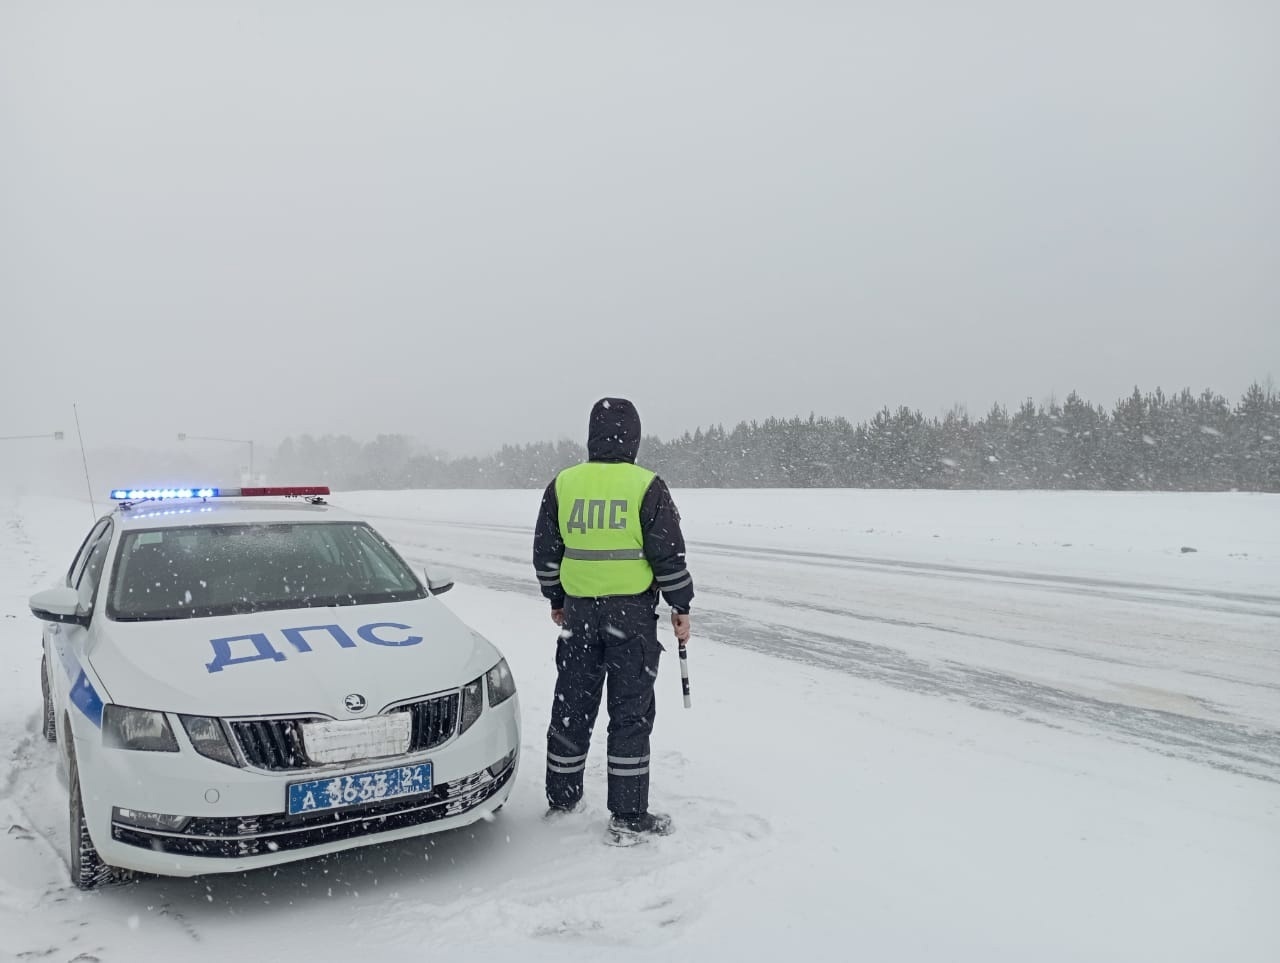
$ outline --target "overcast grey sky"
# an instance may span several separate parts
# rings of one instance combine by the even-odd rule
[[[604,393],[632,396],[652,432],[813,411],[863,419],[883,404],[920,406],[927,414],[1076,390],[1106,404],[1133,387],[1214,387],[1234,399],[1249,381],[1280,374],[1280,11],[1276,2],[666,3],[0,2],[0,435],[71,427],[70,402],[78,399],[90,442],[172,446],[177,431],[278,441],[284,434],[405,432],[452,451],[480,451],[504,442],[583,434],[589,404]]]

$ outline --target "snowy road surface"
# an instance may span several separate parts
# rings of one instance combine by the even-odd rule
[[[507,653],[521,687],[526,723],[524,764],[511,803],[493,823],[439,838],[401,843],[240,877],[145,881],[84,896],[66,886],[65,795],[50,748],[39,738],[38,627],[26,613],[25,597],[64,569],[91,519],[83,503],[0,496],[0,743],[0,959],[214,959],[253,948],[254,958],[425,956],[471,947],[497,960],[673,959],[704,951],[756,960],[788,954],[807,960],[1274,960],[1280,957],[1280,536],[1280,500],[1274,496],[883,492],[679,492],[699,594],[691,659],[695,709],[681,709],[674,659],[663,664],[655,739],[654,799],[677,819],[677,835],[631,851],[603,847],[603,741],[591,753],[586,814],[547,824],[540,787],[554,632],[532,580],[528,542],[539,493],[349,493],[334,500],[369,517],[415,564],[450,570],[461,584],[446,602]]]

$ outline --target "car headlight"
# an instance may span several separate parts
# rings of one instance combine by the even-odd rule
[[[486,679],[488,691],[488,700],[490,707],[495,707],[511,698],[516,692],[514,678],[505,659],[503,659],[486,674]]]
[[[228,741],[220,720],[209,717],[180,715],[180,719],[193,747],[200,755],[218,762],[239,768],[240,765]]]
[[[108,703],[103,710],[102,731],[104,747],[142,751],[167,752],[179,752],[179,747],[164,712],[124,707]]]
[[[481,676],[464,686],[462,690],[461,716],[459,730],[459,734],[465,733],[479,718],[483,709],[484,690],[483,685],[485,677]]]

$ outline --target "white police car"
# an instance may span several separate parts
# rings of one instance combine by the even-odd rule
[[[513,679],[500,652],[434,598],[453,584],[418,578],[391,546],[364,522],[323,503],[327,488],[116,490],[119,507],[95,523],[59,586],[31,597],[30,608],[44,622],[44,735],[59,744],[69,772],[71,876],[78,887],[91,889],[118,869],[181,876],[245,870],[466,825],[499,810],[511,791],[518,762],[520,719]],[[263,502],[256,495],[294,495],[306,500]]]

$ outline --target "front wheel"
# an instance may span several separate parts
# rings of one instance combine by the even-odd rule
[[[50,742],[56,742],[57,737],[55,708],[53,704],[46,657],[42,656],[41,667],[43,706],[43,720],[42,725],[44,738]]]
[[[112,879],[112,870],[102,860],[90,836],[85,818],[76,757],[68,734],[70,759],[69,772],[69,815],[70,873],[73,884],[80,890],[91,890]]]

